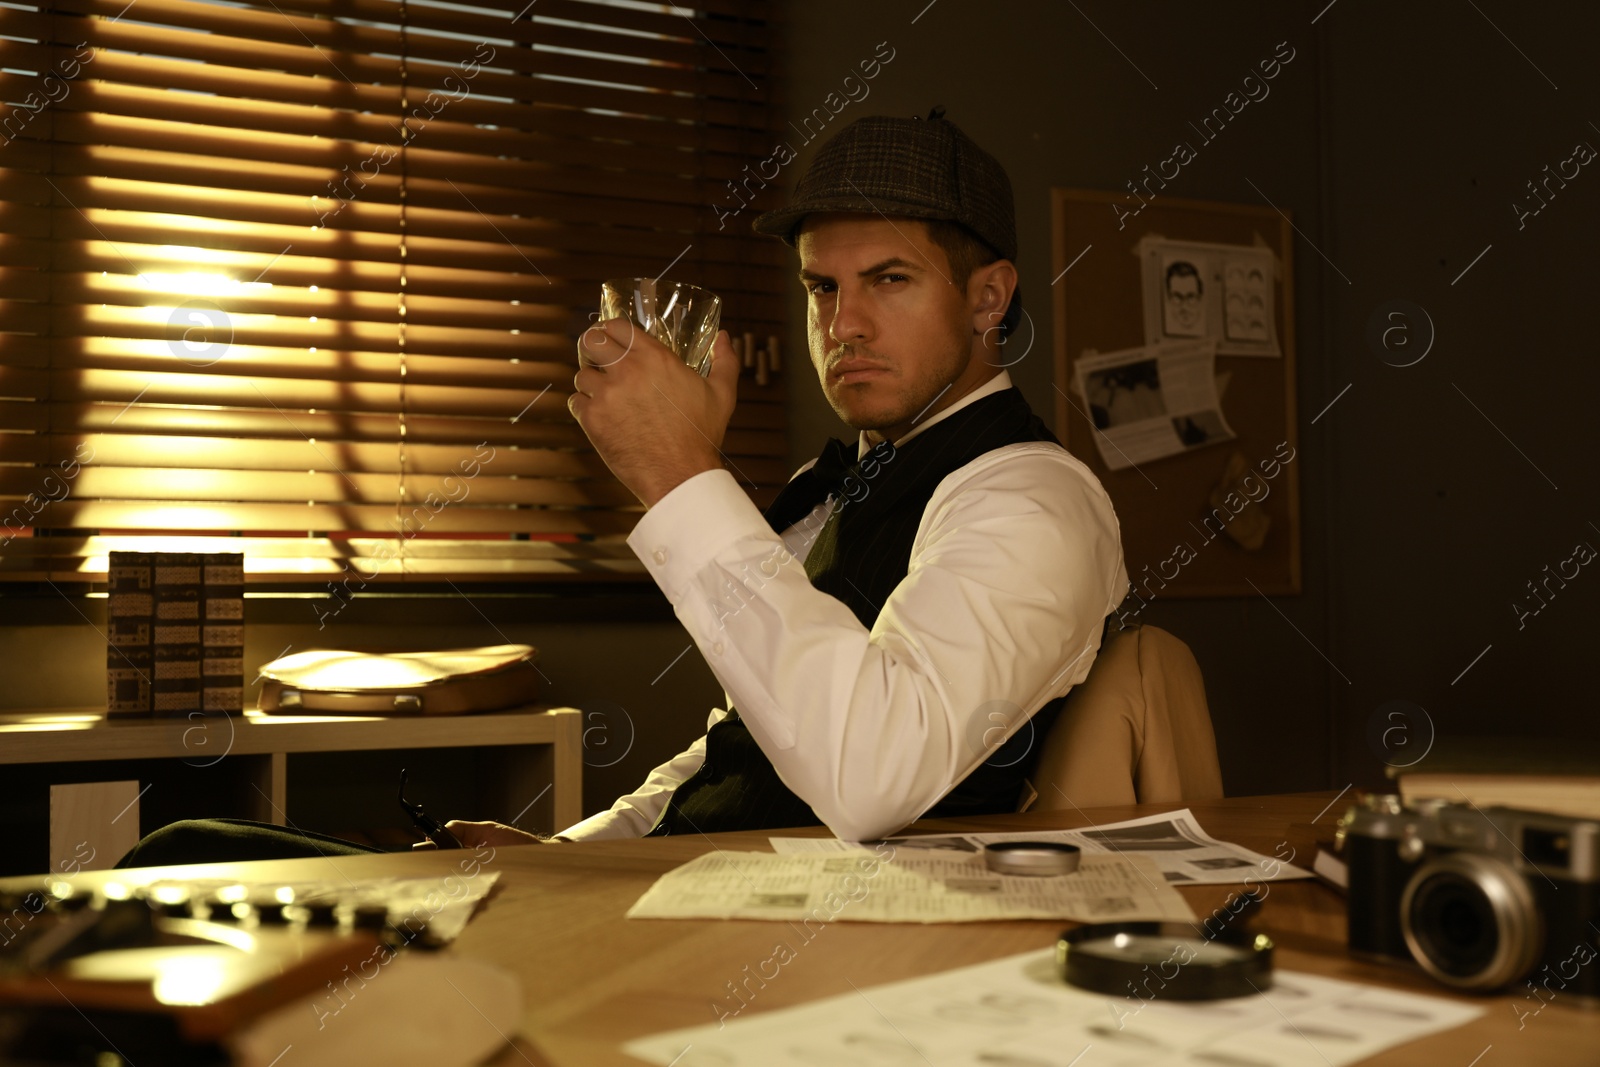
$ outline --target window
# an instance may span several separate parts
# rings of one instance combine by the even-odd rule
[[[725,327],[748,344],[738,410],[725,442],[731,468],[763,506],[786,480],[782,379],[767,374],[781,328],[788,250],[748,230],[755,210],[729,211],[765,188],[746,167],[772,153],[776,76],[765,4],[712,0],[687,8],[620,0],[456,4],[410,0],[66,0],[0,6],[0,580],[102,580],[111,548],[245,552],[250,583],[318,583],[352,572],[378,582],[644,575],[622,540],[643,509],[607,471],[568,412],[576,338],[596,307],[603,278],[667,273],[721,293]]]

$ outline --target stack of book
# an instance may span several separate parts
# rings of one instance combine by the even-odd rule
[[[1485,809],[1496,806],[1600,821],[1600,756],[1582,745],[1565,746],[1547,739],[1484,736],[1459,738],[1437,744],[1417,765],[1387,770],[1396,783],[1394,790],[1407,804],[1436,799]],[[1332,841],[1319,839],[1312,869],[1321,879],[1342,889],[1347,885],[1346,859]]]
[[[186,717],[197,713],[224,714],[243,710],[243,559],[240,553],[170,553],[112,552],[109,564],[108,717]]]
[[[1436,797],[1453,803],[1470,803],[1481,808],[1500,806],[1600,820],[1600,756],[1580,745],[1565,745],[1545,739],[1479,737],[1440,743],[1414,767],[1390,769],[1390,775],[1398,780],[1398,792],[1407,802]]]

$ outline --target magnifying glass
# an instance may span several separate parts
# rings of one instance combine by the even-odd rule
[[[1215,935],[1202,935],[1189,923],[1123,922],[1083,926],[1064,932],[1057,942],[1057,967],[1062,978],[1069,984],[1105,995],[1124,995],[1144,982],[1153,983],[1157,996],[1173,1000],[1200,1000],[1247,996],[1271,988],[1274,944],[1267,935],[1227,929]]]

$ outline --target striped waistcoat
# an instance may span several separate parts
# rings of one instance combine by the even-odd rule
[[[934,490],[946,476],[989,451],[1017,442],[1057,440],[1014,386],[972,402],[899,447],[882,441],[857,464],[854,445],[832,440],[816,465],[792,479],[763,516],[780,534],[834,492],[842,496],[805,559],[804,568],[814,587],[839,599],[871,630],[881,606],[907,573],[914,537]],[[816,825],[820,822],[811,807],[783,783],[735,710],[708,730],[705,764],[677,788],[647,836]],[[1030,768],[1035,731],[1044,732],[1061,709],[1058,697],[924,815],[931,817],[1002,813],[1016,810],[1023,779]]]

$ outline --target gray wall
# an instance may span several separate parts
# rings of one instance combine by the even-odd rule
[[[1338,702],[1340,768],[1355,774],[1366,757],[1365,714],[1392,697],[1413,700],[1430,711],[1441,744],[1490,733],[1545,739],[1550,752],[1594,745],[1600,733],[1580,667],[1592,652],[1600,579],[1586,566],[1536,615],[1520,619],[1513,602],[1538,607],[1526,584],[1572,556],[1579,541],[1598,547],[1593,399],[1600,380],[1592,329],[1591,241],[1600,230],[1600,160],[1590,163],[1521,228],[1512,202],[1532,200],[1524,185],[1571,155],[1579,140],[1600,149],[1592,43],[1600,29],[1600,12],[1592,4],[1482,5],[1499,29],[1475,11],[1442,4],[1356,7],[1328,27],[1329,102],[1323,113],[1330,254],[1352,280],[1326,286],[1328,385],[1355,384],[1329,428],[1333,548],[1327,567],[1339,590],[1329,610],[1333,657],[1354,680]],[[1397,370],[1369,357],[1362,336],[1372,306],[1394,296],[1425,305],[1438,328],[1438,343],[1424,363]]]
[[[1156,601],[1142,617],[1187,639],[1205,672],[1230,794],[1374,783],[1428,742],[1429,722],[1441,742],[1492,732],[1597,740],[1576,667],[1594,630],[1585,622],[1600,599],[1600,581],[1585,570],[1519,630],[1511,604],[1547,563],[1555,567],[1583,540],[1600,547],[1589,404],[1600,368],[1578,307],[1592,305],[1588,239],[1600,231],[1600,163],[1588,165],[1520,232],[1510,203],[1545,163],[1558,164],[1580,139],[1600,148],[1592,57],[1600,16],[1592,5],[1382,4],[1369,0],[1194,5],[906,0],[869,5],[823,2],[791,6],[789,111],[806,115],[884,40],[896,56],[830,130],[863,113],[924,114],[935,103],[1009,168],[1017,197],[1022,287],[1041,340],[1011,374],[1037,412],[1053,422],[1048,192],[1058,185],[1116,190],[1188,135],[1186,129],[1285,41],[1297,52],[1264,100],[1252,104],[1171,183],[1168,195],[1261,205],[1263,193],[1294,216],[1304,587],[1300,597]],[[1439,337],[1426,359],[1405,369],[1382,363],[1365,342],[1367,319],[1379,305],[1401,297],[1424,307]],[[811,457],[827,435],[847,435],[815,387],[791,383],[793,460]],[[795,287],[791,351],[803,352],[803,304]],[[1391,701],[1406,701],[1428,715],[1389,720]],[[1451,282],[1489,244],[1494,246],[1457,284]],[[1352,388],[1313,426],[1312,421],[1347,384]],[[798,175],[817,142],[788,171]]]

